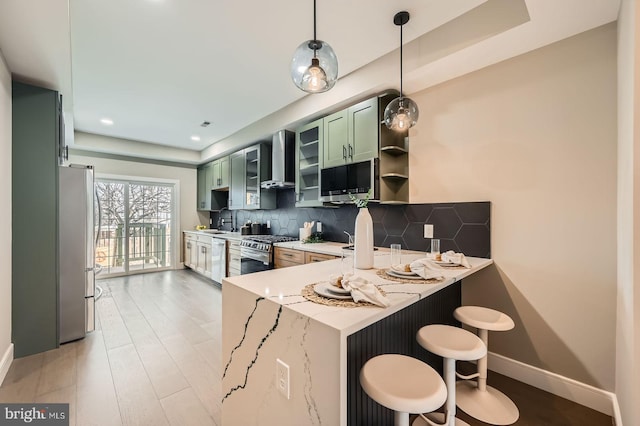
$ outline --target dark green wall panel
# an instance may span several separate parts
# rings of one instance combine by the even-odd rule
[[[12,168],[12,227],[13,231],[12,252],[12,337],[16,358],[52,349],[58,347],[58,260],[57,256],[58,210],[57,206],[58,180],[57,146],[59,130],[58,115],[58,92],[13,82],[13,123]]]

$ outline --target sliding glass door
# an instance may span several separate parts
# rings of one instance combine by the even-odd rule
[[[101,227],[98,235],[96,249],[96,263],[102,267],[102,276],[117,275],[173,268],[174,250],[175,200],[175,188],[173,184],[105,179],[97,178],[96,183],[96,190],[101,209],[100,221]]]

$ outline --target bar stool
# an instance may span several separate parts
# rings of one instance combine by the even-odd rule
[[[457,406],[471,416],[486,423],[497,425],[509,425],[515,423],[519,417],[519,410],[510,398],[498,390],[487,385],[487,357],[486,355],[477,362],[478,373],[468,376],[457,375],[463,379],[472,379],[477,377],[477,383],[471,380],[464,380],[457,383],[456,390],[458,395]],[[478,329],[478,335],[488,349],[488,331],[505,331],[513,329],[515,325],[513,321],[508,315],[489,308],[474,306],[461,306],[454,311],[454,317],[464,324]]]
[[[360,372],[360,383],[363,389],[374,401],[394,411],[395,426],[409,426],[409,414],[430,412],[440,407],[446,400],[447,392],[444,382],[435,370],[425,363],[415,358],[398,354],[385,354],[371,358],[365,363]]]
[[[487,350],[485,344],[474,334],[461,328],[437,324],[424,326],[417,332],[416,339],[421,346],[430,352],[443,357],[443,373],[448,395],[446,400],[444,413],[430,413],[426,417],[439,424],[450,426],[469,426],[467,423],[455,417],[456,409],[456,390],[455,367],[456,360],[472,361],[486,356]],[[420,417],[413,422],[412,426],[423,426],[427,423]]]

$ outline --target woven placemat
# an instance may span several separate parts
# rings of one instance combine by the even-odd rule
[[[383,268],[376,271],[376,274],[380,277],[384,279],[407,284],[434,284],[442,281],[443,278],[417,279],[406,279],[389,275],[387,273],[387,269]]]
[[[319,282],[307,285],[302,289],[301,294],[304,298],[312,302],[320,304],[329,306],[346,307],[380,307],[367,302],[356,302],[352,300],[339,299],[335,299],[327,298],[315,293],[314,288],[315,285],[321,283]],[[383,290],[376,286],[383,296],[387,294]]]

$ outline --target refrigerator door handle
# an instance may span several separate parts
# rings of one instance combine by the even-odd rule
[[[98,224],[98,228],[95,234],[95,244],[97,248],[102,229],[102,208],[98,190],[97,186],[94,186],[94,190],[95,198],[97,205],[98,209],[97,216]]]
[[[85,297],[93,297],[95,294],[95,279],[94,268],[86,268],[85,272],[86,276],[85,287]]]

